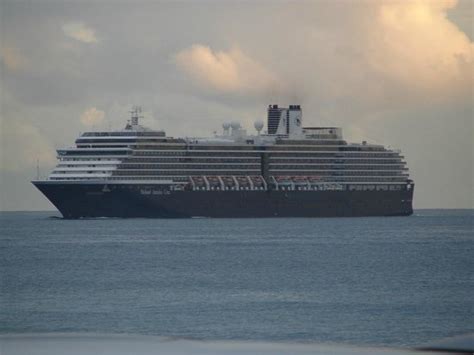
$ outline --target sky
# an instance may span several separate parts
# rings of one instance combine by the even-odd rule
[[[29,182],[39,174],[45,177],[55,166],[57,148],[71,146],[81,131],[121,129],[127,121],[131,105],[142,105],[144,112],[143,124],[151,128],[163,129],[171,136],[207,136],[221,129],[222,123],[237,120],[251,132],[255,120],[265,120],[267,104],[302,104],[304,125],[341,126],[346,140],[353,142],[367,141],[401,149],[415,184],[414,208],[474,208],[474,156],[473,105],[474,67],[473,0],[263,1],[46,1],[0,0],[0,210],[49,210],[55,207]]]

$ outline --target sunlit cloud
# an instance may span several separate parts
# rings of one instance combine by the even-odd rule
[[[197,44],[178,53],[175,58],[178,66],[196,82],[200,85],[224,92],[239,92],[246,91],[254,93],[270,90],[278,90],[279,85],[276,77],[267,69],[261,64],[244,53],[238,47],[234,47],[228,51],[213,51],[210,47]]]
[[[62,28],[65,35],[78,41],[85,43],[97,43],[98,41],[94,28],[88,27],[82,22],[73,22],[71,23],[64,24]]]
[[[474,44],[469,39],[466,34],[447,18],[447,11],[455,6],[457,2],[453,0],[438,1],[424,0],[406,1],[378,3],[376,11],[375,26],[368,34],[369,44],[367,51],[370,64],[378,71],[402,84],[431,93],[435,91],[453,91],[455,86],[462,89],[472,85],[474,57]]]
[[[81,114],[80,119],[81,123],[86,126],[89,127],[99,124],[103,122],[105,116],[105,112],[97,109],[98,108],[93,107],[91,108],[86,110]]]
[[[28,63],[27,59],[20,53],[19,49],[12,47],[2,46],[0,49],[0,54],[2,62],[7,70],[13,71],[17,71],[25,69],[27,67]]]

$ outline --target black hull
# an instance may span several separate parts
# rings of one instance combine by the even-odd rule
[[[149,185],[115,184],[89,184],[46,182],[33,182],[38,189],[53,203],[65,218],[98,217],[111,217],[132,218],[136,217],[167,218],[209,217],[222,218],[231,217],[242,218],[275,217],[347,217],[370,216],[405,216],[413,214],[412,203],[413,189],[393,191],[227,191],[164,191]]]

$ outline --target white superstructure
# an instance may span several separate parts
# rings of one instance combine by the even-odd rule
[[[208,138],[179,138],[167,137],[164,131],[152,131],[139,124],[140,110],[136,108],[124,130],[111,132],[86,132],[76,140],[76,147],[58,150],[59,163],[47,179],[58,181],[74,181],[131,182],[141,183],[160,182],[173,183],[177,186],[191,186],[196,189],[233,189],[237,188],[258,189],[267,188],[271,185],[277,188],[300,189],[328,188],[335,189],[401,189],[409,183],[408,169],[399,151],[388,149],[380,145],[368,144],[349,144],[343,139],[341,127],[303,127],[302,112],[300,105],[291,105],[287,108],[270,105],[268,109],[267,133],[262,133],[263,122],[255,122],[256,134],[248,134],[238,122],[224,123],[222,133]]]

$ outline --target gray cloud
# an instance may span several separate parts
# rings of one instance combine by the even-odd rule
[[[472,34],[464,34],[466,11],[473,10],[462,1],[412,1],[393,1],[244,2],[108,2],[4,1],[0,4],[1,22],[1,84],[2,154],[10,160],[2,159],[2,209],[25,209],[51,206],[27,182],[35,173],[35,159],[23,159],[33,144],[41,152],[42,170],[46,171],[54,161],[53,148],[72,145],[74,138],[85,128],[80,116],[93,108],[104,113],[104,119],[95,123],[97,128],[119,128],[126,121],[131,104],[142,104],[146,112],[145,124],[157,128],[163,128],[173,135],[207,134],[219,129],[223,121],[240,120],[251,129],[253,120],[264,118],[267,103],[302,103],[307,125],[342,125],[348,139],[376,141],[401,148],[404,152],[417,185],[415,207],[473,207],[472,89],[473,51]],[[223,81],[223,73],[233,71],[233,82]],[[15,158],[24,160],[23,166],[12,169]],[[65,32],[66,24],[75,24]]]
[[[97,43],[98,41],[96,34],[94,29],[89,27],[81,22],[68,22],[70,23],[65,23],[62,27],[64,34],[67,36],[84,43]]]

